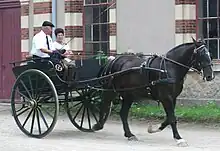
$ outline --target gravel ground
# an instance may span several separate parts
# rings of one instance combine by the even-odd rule
[[[94,151],[120,151],[124,150],[129,151],[177,151],[178,148],[179,151],[183,151],[187,150],[192,151],[219,151],[220,145],[220,132],[218,127],[211,126],[207,126],[183,123],[179,123],[179,132],[188,143],[190,145],[187,147],[177,147],[176,143],[172,137],[172,133],[170,127],[167,128],[162,132],[154,134],[149,134],[147,131],[148,122],[144,122],[130,121],[131,127],[132,132],[139,138],[139,141],[129,141],[125,139],[123,135],[122,126],[120,121],[109,120],[103,130],[95,133],[87,133],[81,132],[74,127],[70,122],[66,115],[60,116],[54,130],[50,134],[45,137],[41,139],[37,139],[28,137],[20,131],[15,123],[13,118],[10,113],[10,108],[6,105],[0,105],[0,151],[45,151],[83,151],[87,150]]]

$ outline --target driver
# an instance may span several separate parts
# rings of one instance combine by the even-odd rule
[[[51,22],[47,21],[44,21],[41,28],[41,31],[36,34],[33,38],[32,43],[32,49],[30,53],[33,57],[33,59],[44,58],[49,58],[50,56],[51,53],[52,55],[54,48],[53,49],[53,44],[52,39],[50,35],[52,35],[52,29],[54,26]]]
[[[35,61],[37,62],[41,62],[42,58],[49,59],[53,62],[56,63],[57,63],[62,59],[66,57],[62,54],[65,53],[65,50],[55,50],[52,39],[50,35],[52,35],[52,29],[54,26],[51,22],[47,21],[44,21],[41,28],[41,31],[36,34],[33,38],[32,43],[32,49],[30,53]]]

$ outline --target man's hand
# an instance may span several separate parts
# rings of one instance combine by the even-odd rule
[[[66,52],[66,50],[64,49],[62,49],[58,51],[62,54],[65,54]]]
[[[42,48],[40,49],[42,53],[43,52],[49,54],[53,53],[53,51],[51,50],[46,49]]]
[[[53,52],[49,55],[52,57],[63,59],[66,57],[65,55],[60,52],[60,50],[56,50],[52,51]]]

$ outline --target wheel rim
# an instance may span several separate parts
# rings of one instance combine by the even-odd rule
[[[79,94],[78,95],[77,97],[76,95],[74,101],[70,101],[66,103],[66,107],[68,116],[73,125],[80,130],[86,132],[94,132],[94,130],[92,128],[93,125],[97,123],[98,123],[99,117],[100,105],[101,101],[100,92],[98,91],[88,89],[85,89],[75,92]],[[109,116],[111,109],[111,107],[109,107],[108,111],[105,112],[104,121],[106,121],[108,116]]]
[[[21,131],[27,135],[32,137],[41,138],[47,135],[54,127],[57,120],[58,113],[59,109],[58,98],[56,90],[52,82],[48,76],[39,70],[32,69],[26,71],[19,76],[16,81],[13,87],[12,91],[11,100],[11,104],[13,116],[17,124]]]

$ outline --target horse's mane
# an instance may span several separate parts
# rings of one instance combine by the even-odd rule
[[[171,49],[166,53],[167,55],[178,50],[182,50],[186,48],[184,47],[188,47],[195,44],[192,42],[186,42],[188,43],[184,43],[176,46]],[[123,55],[137,56],[141,58],[142,58],[146,55],[142,52],[132,53],[128,52],[124,52],[120,54]]]
[[[185,47],[187,47],[194,44],[193,42],[187,42],[189,43],[185,43],[178,45],[167,52],[167,54],[177,50],[181,49]]]

